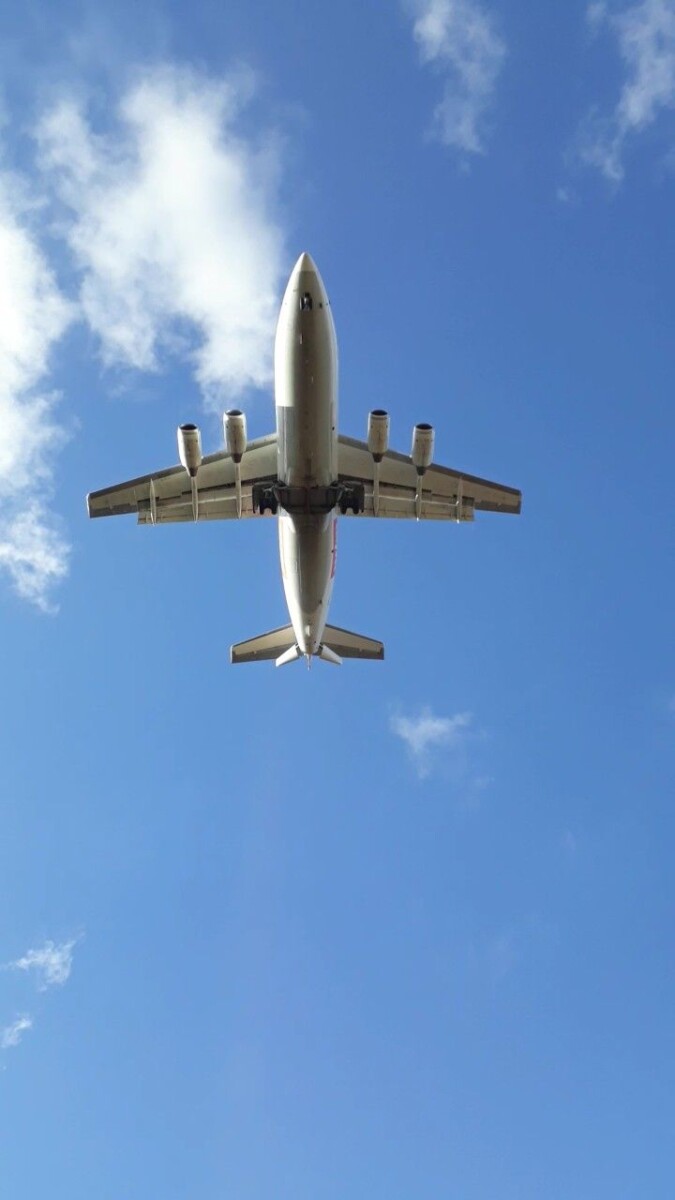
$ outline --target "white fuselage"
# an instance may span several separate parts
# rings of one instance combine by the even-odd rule
[[[297,262],[285,292],[278,321],[275,344],[275,395],[278,441],[278,476],[282,495],[279,512],[279,540],[282,578],[289,612],[300,653],[310,656],[318,652],[326,623],[335,567],[336,543],[336,512],[327,490],[325,500],[322,491],[337,483],[337,445],[338,361],[335,331],[328,298],[320,276],[310,256],[304,253]]]

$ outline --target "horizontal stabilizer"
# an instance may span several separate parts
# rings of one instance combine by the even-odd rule
[[[276,658],[275,665],[277,667],[283,666],[300,658],[300,651],[297,644],[294,644]]]
[[[292,626],[288,625],[242,642],[232,646],[230,652],[230,660],[232,664],[269,660],[276,660],[296,646],[296,637]],[[293,655],[284,661],[290,661],[298,655]]]
[[[323,644],[335,654],[342,658],[380,660],[384,659],[384,646],[382,642],[336,627],[326,625],[323,638]]]
[[[326,661],[334,665],[342,665],[342,659],[329,647],[323,642],[318,651],[318,657],[324,661]]]

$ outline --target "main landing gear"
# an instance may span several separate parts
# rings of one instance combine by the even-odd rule
[[[338,505],[341,515],[346,515],[350,508],[354,515],[358,515],[364,511],[365,503],[364,489],[362,485],[344,485],[339,496]]]
[[[276,515],[278,511],[278,500],[275,487],[256,487],[254,490],[254,508],[263,516],[268,510],[272,515]]]
[[[356,515],[363,513],[365,508],[365,489],[363,484],[349,482],[315,487],[289,486],[277,483],[255,484],[252,490],[252,503],[254,511],[263,515],[268,512],[275,516],[280,508],[292,515],[319,515],[329,513],[337,507],[342,516],[351,510]]]

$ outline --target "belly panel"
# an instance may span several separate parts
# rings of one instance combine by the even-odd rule
[[[335,538],[335,518],[332,513],[322,516],[293,516],[283,512],[279,519],[280,553],[284,590],[297,642],[303,653],[315,654],[321,643],[332,592]]]

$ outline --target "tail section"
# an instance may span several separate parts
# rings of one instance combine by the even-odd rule
[[[230,652],[230,661],[234,664],[284,658],[284,663],[300,656],[296,644],[296,637],[292,626],[288,625],[242,642],[232,646]],[[293,649],[298,652],[292,654]]]
[[[302,657],[293,627],[288,625],[231,646],[230,661],[234,664],[270,660],[274,660],[278,667]],[[339,628],[327,625],[324,631],[323,641],[317,653],[319,658],[339,666],[343,659],[359,659],[382,660],[384,656],[384,647],[382,642]]]
[[[357,659],[384,660],[384,647],[383,642],[326,624],[323,640],[323,648],[331,651],[336,657]]]

